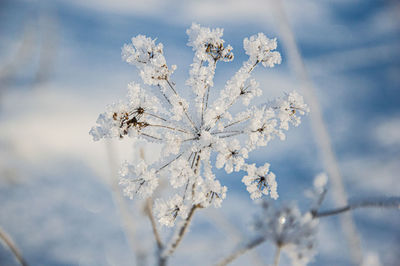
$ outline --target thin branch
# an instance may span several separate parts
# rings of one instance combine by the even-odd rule
[[[278,266],[279,264],[280,259],[280,255],[282,247],[281,246],[277,246],[277,247],[274,257],[274,266]]]
[[[184,110],[185,115],[194,128],[195,129],[197,130],[197,128],[195,124],[191,118],[190,117],[186,109],[187,108],[184,108],[182,104],[179,105],[181,105],[183,110]],[[168,79],[165,79],[165,80],[171,89],[174,93],[175,95],[179,96],[178,94]]]
[[[319,195],[319,197],[314,206],[311,210],[312,211],[310,211],[313,216],[314,218],[315,216],[315,215],[318,211],[322,203],[325,198],[327,191],[326,187],[325,189],[324,187],[323,190]]]
[[[213,135],[227,133],[225,134],[232,133],[244,133],[244,131],[240,130],[232,130],[230,131],[222,131],[212,132],[209,134]]]
[[[242,94],[241,91],[239,94],[235,96],[231,103],[224,109],[224,113],[226,111],[236,103],[239,98]],[[248,71],[249,75],[251,73],[260,61],[258,59],[254,64]],[[246,79],[241,86],[241,90],[242,92],[242,87],[243,89],[245,82],[249,79]],[[219,119],[218,117],[217,121]],[[208,98],[207,99],[208,101]]]
[[[0,226],[0,238],[8,247],[12,252],[15,257],[22,266],[26,266],[28,265],[24,258],[22,257],[21,253],[15,245],[12,240],[4,231]]]
[[[352,201],[352,203],[344,207],[326,211],[318,212],[314,209],[311,210],[313,217],[317,218],[335,215],[339,214],[359,208],[375,207],[400,209],[400,197],[382,197],[384,198],[379,198],[356,200]],[[220,266],[226,265],[234,260],[249,250],[257,246],[265,241],[266,239],[265,237],[261,237],[251,241],[244,245],[238,248],[230,255],[218,263],[217,265]],[[278,247],[275,254],[274,261],[274,266],[277,266],[279,263],[280,252],[283,247]],[[318,203],[322,201],[325,195],[326,191],[324,191],[319,199]]]
[[[208,107],[209,97],[210,90],[210,86],[207,86],[207,92],[206,99],[205,103],[206,101],[204,112],[206,111]]]
[[[192,170],[194,166],[194,165],[198,152],[195,152],[195,154],[192,161],[191,166]]]
[[[266,237],[259,237],[250,241],[246,244],[237,248],[232,254],[228,256],[224,259],[220,261],[217,265],[218,266],[224,266],[228,264],[234,260],[238,257],[242,255],[248,251],[256,247],[266,241]]]
[[[165,122],[167,122],[167,120],[166,119],[154,114],[146,112],[143,113],[150,116],[152,116],[161,120]]]
[[[204,115],[205,109],[204,107],[205,103],[205,94],[204,94],[202,99],[201,114],[201,124],[203,124],[204,119]],[[200,68],[204,67],[203,66],[203,64],[204,60],[201,60],[200,64]],[[209,91],[209,85],[208,87],[208,93]],[[207,86],[206,84],[205,86]]]
[[[227,128],[236,124],[246,121],[252,117],[250,116],[249,116],[245,118],[231,123],[223,127],[226,128]]]
[[[248,73],[250,74],[254,69],[257,65],[257,64],[261,62],[258,60],[257,60],[253,66],[249,69]]]
[[[176,128],[168,126],[155,124],[149,124],[146,126],[159,127],[169,129],[175,131],[177,131],[188,134],[194,134],[192,133],[179,128]]]
[[[152,139],[159,140],[160,141],[164,139],[162,139],[151,135],[141,132],[140,131],[140,135],[142,135],[148,137]]]
[[[160,236],[158,232],[157,227],[152,211],[152,199],[150,198],[148,198],[146,202],[145,212],[150,220],[153,232],[157,245],[158,249],[161,250],[162,250],[163,246]]]
[[[172,106],[172,104],[168,97],[166,95],[161,87],[161,85],[158,85],[159,89],[160,92],[168,103]]]
[[[239,131],[239,132],[227,135],[221,136],[218,137],[220,138],[227,138],[242,134],[246,133],[243,131]]]
[[[164,252],[163,257],[166,257],[172,255],[175,251],[177,247],[180,243],[187,230],[195,211],[201,206],[197,205],[193,205],[189,212],[188,216],[184,221],[183,225],[180,228],[178,232],[177,238],[175,239],[171,245],[167,245],[171,247],[166,251]]]
[[[338,214],[352,210],[360,208],[372,208],[376,207],[385,208],[393,208],[400,209],[400,197],[391,197],[387,198],[375,199],[370,199],[359,201],[353,202],[348,205],[340,208],[324,211],[314,213],[314,217],[323,217],[330,216]]]
[[[195,138],[191,138],[183,140],[181,141],[184,142],[195,140],[198,140],[200,138],[198,137],[193,137]]]
[[[208,217],[210,224],[214,226],[220,230],[224,231],[224,233],[228,238],[223,241],[228,241],[236,244],[240,243],[242,239],[245,239],[245,235],[234,225],[230,219],[229,219],[218,210],[214,208],[209,208],[205,213]],[[260,257],[259,252],[255,251],[249,254],[251,261],[249,261],[249,265],[257,266],[266,265]]]
[[[174,93],[176,95],[178,95],[177,91],[175,89],[172,85],[170,81],[167,79],[165,79],[167,83],[171,89]]]
[[[166,167],[176,160],[180,158],[184,153],[183,151],[182,153],[181,153],[172,160],[167,163],[157,170],[155,173],[158,173],[159,172]]]
[[[207,91],[205,103],[206,103],[205,106],[205,107],[202,114],[202,119],[203,117],[203,115],[206,110],[207,110],[208,106],[209,99],[210,87],[208,83],[207,85]],[[213,69],[214,73],[215,73],[215,72],[217,61],[214,61]],[[203,97],[203,101],[204,103],[204,99]]]

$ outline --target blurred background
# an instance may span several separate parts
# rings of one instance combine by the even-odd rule
[[[215,87],[222,87],[227,79],[236,72],[246,58],[242,46],[243,38],[261,32],[278,39],[278,48],[283,58],[282,64],[272,69],[257,68],[255,75],[263,90],[263,102],[296,89],[302,95],[307,85],[314,88],[343,180],[348,198],[386,196],[399,196],[400,144],[400,3],[394,0],[339,0],[335,1],[303,0],[200,1],[58,0],[0,0],[0,228],[12,238],[29,265],[152,265],[155,248],[150,226],[143,214],[143,203],[122,198],[116,174],[122,161],[136,159],[141,148],[146,156],[151,157],[151,149],[142,142],[119,141],[111,142],[93,142],[88,133],[105,106],[125,97],[127,83],[140,80],[136,70],[120,59],[122,45],[138,34],[144,34],[163,43],[167,63],[179,66],[172,79],[183,88],[193,54],[187,43],[186,29],[194,22],[210,27],[224,27],[224,40],[234,48],[235,60],[231,63],[219,64],[215,79]],[[260,209],[251,200],[241,180],[243,173],[227,175],[222,171],[216,171],[221,183],[229,187],[222,209],[202,211],[196,214],[191,229],[171,260],[169,265],[211,265],[232,250],[240,240],[248,237],[253,216]],[[260,165],[269,162],[278,182],[279,202],[297,202],[304,212],[311,204],[303,192],[311,187],[314,176],[326,170],[309,114],[299,127],[289,130],[286,141],[275,140],[266,147],[250,154],[249,161]],[[363,209],[352,212],[364,256],[373,265],[400,265],[400,214],[397,210]],[[351,265],[350,256],[338,217],[321,218],[318,237],[318,254],[311,265]],[[274,248],[270,243],[264,243],[231,265],[266,265],[272,263]],[[2,244],[0,248],[0,265],[18,265],[8,248]],[[322,210],[336,206],[330,190]],[[162,229],[163,236],[168,237],[170,230]],[[281,266],[290,262],[283,256]]]

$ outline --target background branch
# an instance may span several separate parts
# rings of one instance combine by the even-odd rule
[[[372,207],[389,208],[395,208],[400,209],[400,197],[386,197],[384,198],[366,199],[354,201],[350,203],[346,206],[340,208],[324,211],[318,212],[314,214],[314,217],[321,217],[330,216],[338,214],[359,208],[368,208]]]
[[[15,257],[22,266],[26,266],[28,265],[25,260],[22,256],[21,253],[15,245],[10,237],[6,234],[4,230],[0,227],[0,238],[12,252],[13,253]]]
[[[228,256],[224,259],[220,261],[217,265],[218,266],[224,266],[228,264],[234,260],[238,257],[242,255],[246,252],[254,248],[262,243],[266,241],[266,237],[261,237],[254,239],[243,245],[237,248],[232,254]]]
[[[165,252],[163,257],[165,257],[169,256],[173,254],[177,247],[180,243],[183,237],[187,231],[189,225],[196,209],[200,207],[197,205],[193,205],[189,212],[188,216],[184,221],[183,225],[178,229],[178,234],[175,240],[171,240],[173,241],[169,248],[166,252]]]

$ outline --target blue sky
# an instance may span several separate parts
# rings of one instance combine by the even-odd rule
[[[105,144],[91,141],[88,131],[105,106],[124,97],[127,83],[139,79],[135,69],[121,61],[120,54],[122,45],[138,34],[144,34],[163,42],[167,63],[179,65],[173,79],[183,87],[193,55],[184,32],[194,21],[206,26],[224,28],[224,40],[234,47],[235,61],[217,67],[216,86],[221,86],[240,66],[245,57],[242,47],[243,38],[261,32],[278,39],[278,50],[282,53],[283,63],[272,69],[258,69],[255,74],[264,92],[262,102],[294,89],[301,93],[301,87],[292,69],[273,6],[267,1],[163,1],[159,0],[137,1],[62,1],[18,1],[1,1],[0,11],[0,226],[12,236],[31,265],[132,265],[133,255],[123,232],[120,213],[114,204],[110,186],[110,170]],[[400,8],[395,1],[292,1],[284,1],[284,7],[308,71],[316,89],[349,197],[400,195],[398,180],[400,152],[400,51],[400,23],[397,14]],[[218,215],[212,212],[199,213],[187,238],[172,260],[173,265],[204,265],[200,258],[209,253],[207,265],[220,255],[229,252],[238,238],[214,225],[226,218],[246,237],[253,212],[257,211],[241,181],[242,173],[227,175],[217,170],[221,182],[229,187],[228,197]],[[302,193],[312,185],[313,176],[324,170],[307,116],[299,127],[290,130],[284,142],[275,140],[267,147],[250,154],[250,160],[259,164],[269,162],[277,178],[280,197],[278,202],[298,201],[303,211],[309,203]],[[357,210],[354,215],[365,253],[372,252],[378,254],[383,265],[394,265],[399,259],[395,253],[400,245],[399,214],[396,210]],[[327,218],[320,221],[319,254],[312,265],[331,265],[339,260],[344,266],[350,262],[341,234],[337,234],[338,218]],[[136,203],[127,201],[135,222],[137,234],[143,246],[152,246],[149,228]],[[137,156],[132,143],[115,142],[115,165]],[[265,243],[257,251],[263,262],[271,262],[272,247]],[[7,249],[0,249],[0,263],[13,265]],[[251,255],[245,255],[236,265],[252,259]],[[329,195],[324,208],[334,206]],[[190,252],[194,247],[199,251],[197,256]]]

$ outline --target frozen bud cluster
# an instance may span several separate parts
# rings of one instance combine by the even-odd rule
[[[305,265],[313,259],[316,253],[316,237],[318,222],[318,220],[313,218],[310,212],[303,214],[302,215],[297,206],[291,205],[283,206],[279,208],[275,207],[272,203],[265,201],[262,203],[263,211],[260,216],[256,218],[255,228],[259,233],[264,235],[267,239],[288,255],[292,262],[292,265]]]
[[[272,39],[268,39],[263,33],[258,33],[258,35],[254,35],[249,38],[244,38],[244,48],[249,56],[254,61],[262,62],[263,66],[267,67],[272,67],[276,64],[281,64],[281,57],[279,52],[274,51],[277,47],[277,43],[276,38]]]
[[[158,159],[150,165],[142,162],[123,165],[120,182],[126,195],[132,198],[137,195],[145,198],[151,196],[162,177],[168,180],[175,194],[169,199],[157,199],[154,208],[160,223],[171,227],[178,217],[185,218],[190,207],[219,207],[226,196],[227,188],[221,184],[213,172],[212,155],[216,155],[215,168],[224,168],[227,173],[243,171],[247,173],[243,180],[252,198],[259,198],[262,194],[277,198],[277,186],[274,174],[270,172],[268,164],[260,167],[246,162],[250,152],[277,137],[283,140],[290,125],[299,126],[300,116],[308,112],[308,107],[304,103],[302,97],[295,92],[287,93],[280,98],[260,106],[250,106],[251,100],[262,95],[260,85],[251,75],[256,66],[272,67],[281,62],[280,54],[276,51],[277,43],[275,39],[269,39],[262,33],[244,39],[244,46],[248,59],[233,76],[228,80],[223,88],[215,88],[213,80],[218,62],[229,62],[233,60],[233,48],[222,39],[223,29],[212,29],[193,24],[187,31],[189,38],[188,45],[195,51],[186,85],[192,89],[193,97],[187,99],[181,96],[181,91],[170,78],[177,66],[168,66],[163,51],[163,45],[148,37],[141,35],[132,38],[132,42],[122,47],[122,56],[125,61],[138,69],[143,83],[150,86],[145,88],[135,82],[128,85],[128,95],[126,100],[110,106],[99,116],[96,126],[91,129],[90,133],[96,141],[105,138],[138,138],[162,144],[163,148]],[[210,90],[215,90],[211,95]]]
[[[327,181],[328,183],[328,178],[327,174],[323,172],[323,173],[318,174],[314,179],[313,184],[315,191],[321,193],[326,189]]]
[[[182,217],[184,219],[187,217],[188,213],[188,209],[186,205],[185,205],[182,197],[176,194],[173,197],[165,202],[163,199],[157,199],[155,206],[157,216],[161,224],[163,224],[169,227],[171,227],[174,225],[175,221],[178,216]]]
[[[275,178],[275,174],[269,171],[270,166],[267,162],[264,166],[258,168],[253,164],[247,166],[247,175],[243,177],[242,181],[247,187],[248,192],[250,193],[250,197],[254,200],[260,198],[262,194],[266,195],[270,194],[271,198],[276,199],[278,198],[277,188],[277,184]]]

